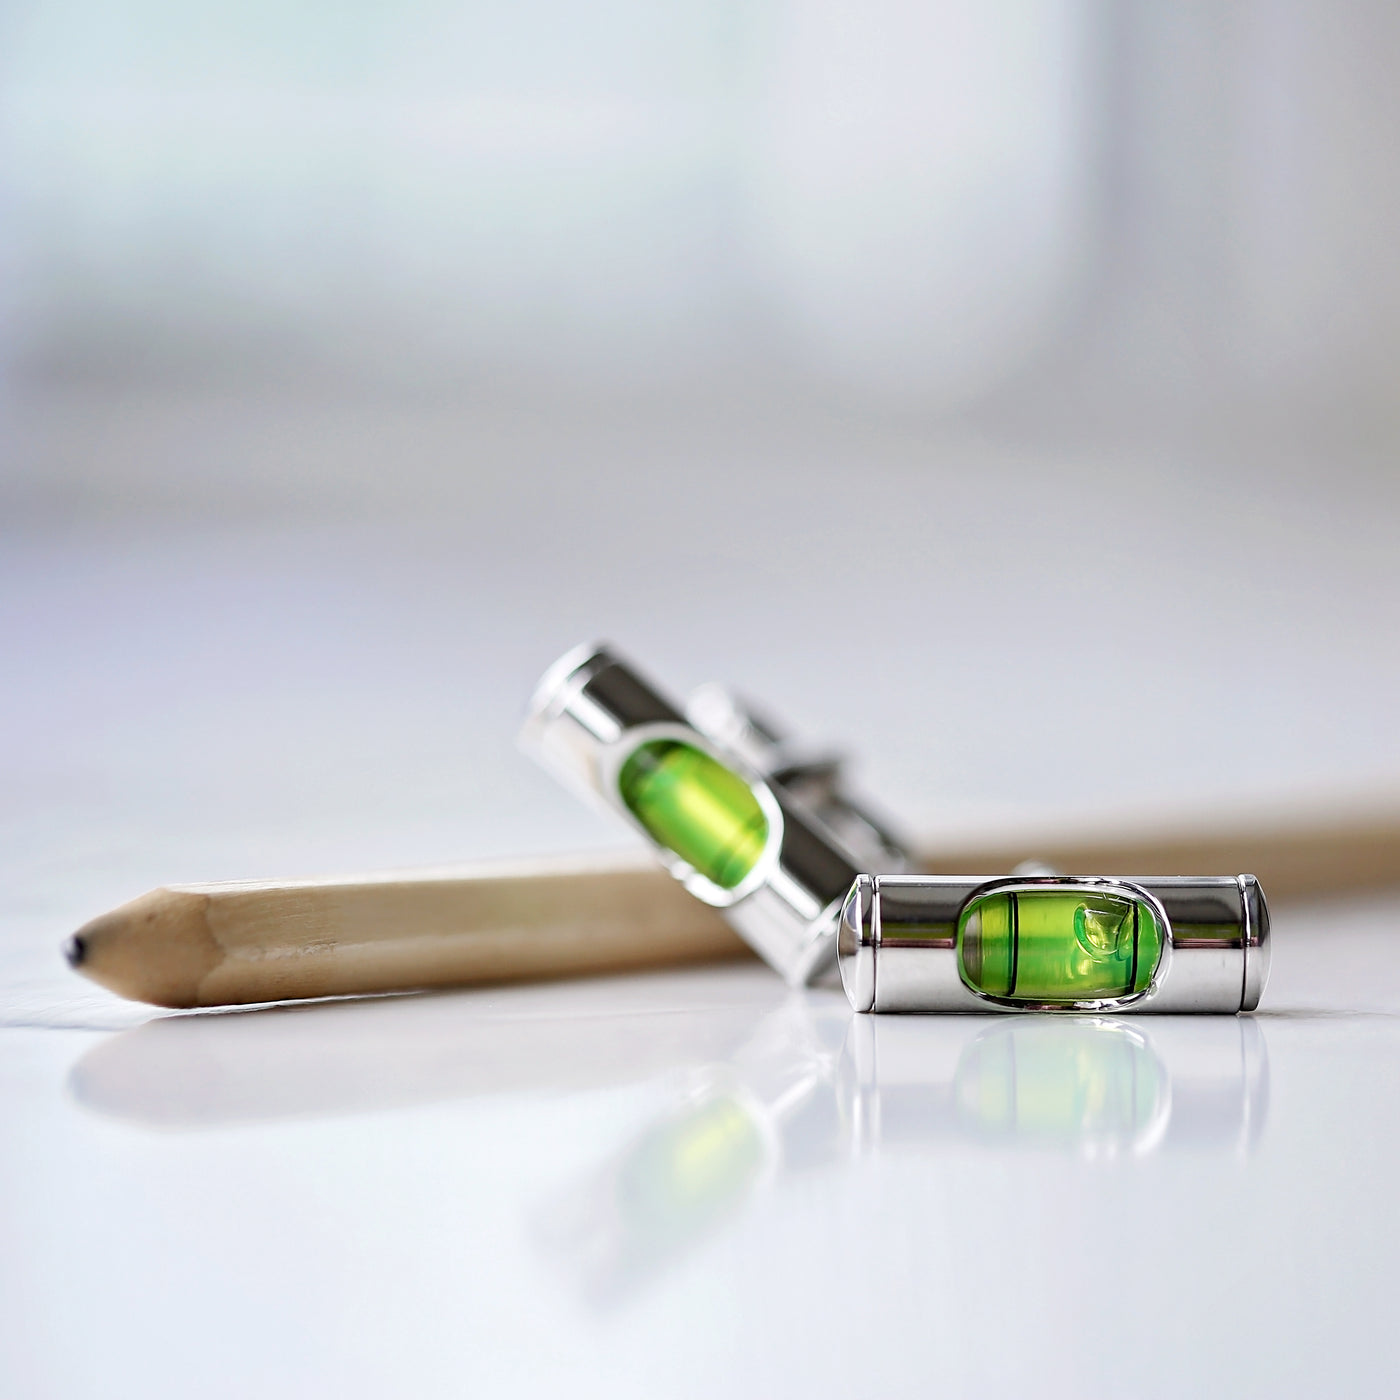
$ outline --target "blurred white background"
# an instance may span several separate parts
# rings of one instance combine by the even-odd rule
[[[510,747],[518,709],[543,666],[580,638],[608,634],[674,689],[721,677],[868,756],[868,781],[911,825],[1170,808],[1182,812],[1391,792],[1400,778],[1395,368],[1400,364],[1400,13],[1378,0],[1176,5],[1036,0],[599,4],[242,5],[11,0],[0,20],[1,359],[7,850],[52,850],[39,810],[124,884],[580,844],[611,835],[525,767]]]
[[[1396,1012],[1394,901],[1278,910],[1274,982],[1258,1021],[1133,1026],[851,1016],[835,991],[789,999],[760,966],[163,1020],[70,974],[58,944],[91,916],[167,881],[310,875],[614,843],[625,838],[514,751],[514,728],[538,674],[580,640],[609,636],[669,689],[723,679],[861,756],[864,787],[921,835],[1079,821],[1191,822],[1389,800],[1400,794],[1400,257],[1400,6],[1380,0],[635,0],[307,4],[304,0],[0,0],[0,1142],[0,1392],[53,1396],[349,1394],[672,1396],[892,1393],[1118,1393],[1124,1372],[1104,1367],[1105,1282],[1134,1392],[1394,1395]],[[762,1111],[760,1155],[726,1128],[653,1150],[704,1084],[737,1084]],[[630,1295],[599,1309],[571,1277],[611,1254],[644,1262]],[[958,1117],[971,1104],[1022,1103],[1025,1132]],[[832,1298],[878,1298],[869,1328],[841,1326]],[[551,1245],[561,1204],[580,1229]]]
[[[920,422],[972,412],[995,423],[1030,405],[1074,429],[1240,414],[1389,425],[1400,312],[1396,57],[1400,22],[1389,5],[1361,0],[1161,6],[1052,0],[642,5],[620,0],[584,12],[562,3],[361,5],[328,17],[305,6],[11,1],[1,39],[8,381],[21,404],[95,383],[154,391],[297,389],[349,380],[476,403],[702,398],[708,405],[819,399]],[[70,444],[15,476],[37,497],[55,494],[55,471],[85,491],[116,485]],[[147,492],[210,495],[210,473],[148,467]],[[412,476],[430,484],[446,467],[433,461]]]

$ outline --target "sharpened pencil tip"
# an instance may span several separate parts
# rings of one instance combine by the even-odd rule
[[[63,949],[64,955],[70,967],[77,968],[83,963],[87,953],[87,943],[80,935],[74,935],[65,942]]]

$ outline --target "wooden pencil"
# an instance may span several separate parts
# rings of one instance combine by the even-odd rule
[[[86,924],[66,945],[69,962],[82,973],[125,997],[169,1007],[192,1008],[576,976],[752,956],[716,912],[691,897],[645,853],[555,858],[343,879],[186,885],[157,889]],[[1004,874],[1029,856],[1069,873],[1158,875],[1253,873],[1273,901],[1400,885],[1400,808],[1329,820],[1233,824],[1213,830],[1080,834],[1035,833],[927,850],[918,866],[929,873]]]
[[[743,955],[746,947],[715,912],[687,895],[651,858],[630,854],[624,856],[486,863],[458,868],[321,880],[183,885],[157,889],[83,926],[66,947],[70,964],[94,980],[126,997],[168,1007],[212,1006],[583,975]]]

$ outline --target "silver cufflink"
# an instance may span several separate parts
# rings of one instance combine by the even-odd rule
[[[1255,1010],[1262,995],[1269,967],[1269,916],[1261,887],[1253,876],[1122,879],[1045,876],[1018,877],[890,876],[863,874],[855,881],[843,909],[838,941],[841,979],[854,1010],[865,1012],[1012,1011],[1231,1013]]]
[[[853,881],[864,867],[903,868],[903,851],[883,822],[846,792],[838,765],[828,759],[804,759],[770,726],[725,692],[709,687],[694,696],[689,715],[607,646],[585,646],[567,654],[546,673],[535,693],[521,735],[522,746],[582,796],[620,815],[649,840],[662,862],[690,893],[716,909],[762,957],[793,985],[809,983],[833,965],[841,909]]]
[[[535,692],[521,736],[523,746],[584,797],[620,815],[649,840],[664,865],[694,895],[718,911],[752,947],[793,985],[808,984],[837,961],[843,986],[856,1011],[1240,1012],[1257,1008],[1267,976],[1269,919],[1262,891],[1253,876],[1131,879],[1023,873],[1005,877],[905,875],[909,857],[885,821],[847,791],[839,762],[802,753],[774,724],[721,688],[702,687],[684,708],[670,700],[607,646],[584,646],[551,666]]]

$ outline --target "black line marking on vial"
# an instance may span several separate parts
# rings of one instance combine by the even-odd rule
[[[1019,900],[1016,892],[1010,892],[1009,897],[1011,957],[1010,976],[1007,995],[1011,997],[1015,994],[1019,968]]]
[[[1139,923],[1140,903],[1135,897],[1132,902],[1133,912],[1133,945],[1130,977],[1128,990],[1130,993],[1135,991],[1139,964]]]

